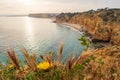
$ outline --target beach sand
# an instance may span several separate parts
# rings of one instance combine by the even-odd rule
[[[59,23],[67,26],[69,26],[82,32],[83,30],[82,26],[77,24],[65,23]]]

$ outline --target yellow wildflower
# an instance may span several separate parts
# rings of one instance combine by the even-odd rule
[[[10,64],[8,67],[11,69],[15,68],[15,65],[14,64]]]
[[[38,69],[46,70],[53,66],[53,65],[48,62],[41,62],[43,63],[39,63],[37,66]]]

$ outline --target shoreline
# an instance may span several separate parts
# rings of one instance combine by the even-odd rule
[[[75,29],[75,30],[79,30],[77,31],[81,32],[88,37],[90,37],[92,40],[91,36],[86,30],[83,26],[84,25],[75,24],[71,23],[63,22],[54,21],[54,23],[62,24],[63,25],[68,26]]]
[[[84,31],[82,25],[75,24],[63,22],[54,22],[60,24],[67,26],[68,26],[77,30],[84,33]]]
[[[81,25],[69,23],[62,23],[60,24],[65,25],[73,28],[81,32],[83,32],[82,27]]]
[[[106,42],[102,41],[104,42],[100,41],[94,41],[93,42],[92,37],[89,33],[86,32],[82,25],[69,23],[63,22],[54,22],[60,24],[67,26],[68,26],[75,29],[76,30],[77,30],[85,35],[91,39],[92,41],[93,44],[94,42],[94,47],[99,48],[105,47],[106,46],[111,44],[108,42]]]

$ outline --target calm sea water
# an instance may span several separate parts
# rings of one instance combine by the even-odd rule
[[[78,41],[78,39],[81,35],[82,33],[68,26],[67,27],[64,25],[54,23],[53,24],[51,19],[32,18],[29,17],[0,17],[0,60],[1,62],[6,61],[6,57],[5,56],[6,50],[11,49],[9,48],[14,48],[15,51],[20,60],[23,60],[24,58],[22,53],[21,50],[23,47],[27,49],[30,55],[32,51],[33,52],[36,52],[37,55],[42,54],[47,54],[47,52],[54,51],[55,53],[54,58],[56,58],[56,55],[58,51],[59,42],[62,41],[64,42],[63,59],[64,60],[70,56],[74,53],[76,56],[80,54],[83,48]]]

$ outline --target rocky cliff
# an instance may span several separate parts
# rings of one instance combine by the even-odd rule
[[[110,44],[115,44],[120,45],[120,9],[110,9],[107,8],[103,9],[99,9],[95,11],[93,10],[88,11],[80,13],[63,13],[59,14],[56,18],[56,22],[60,22],[60,23],[64,22],[69,23],[77,24],[81,25],[83,30],[88,33],[92,36],[92,40],[95,41],[102,41],[107,42],[105,41],[112,43]]]

